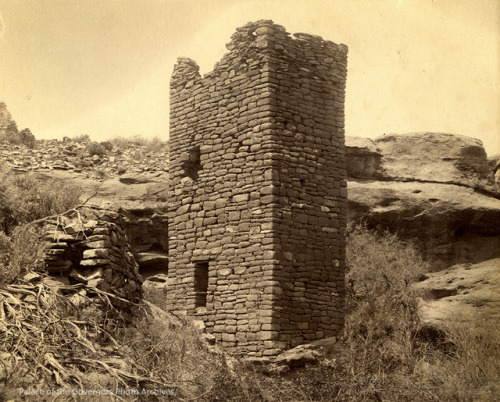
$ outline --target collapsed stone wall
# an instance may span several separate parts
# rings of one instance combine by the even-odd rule
[[[344,143],[344,97],[346,77],[347,48],[311,35],[297,34],[292,38],[284,28],[269,21],[260,21],[238,28],[227,46],[230,50],[208,75],[200,77],[195,61],[179,58],[171,79],[169,217],[169,264],[166,308],[202,316],[209,331],[228,348],[254,356],[278,354],[284,349],[306,341],[339,334],[343,327],[344,311],[344,242],[346,198]]]
[[[138,266],[131,252],[125,230],[125,223],[123,217],[118,213],[97,209],[85,208],[66,216],[61,216],[48,220],[45,225],[45,239],[50,243],[45,258],[46,268],[49,274],[67,279],[69,283],[81,283],[115,295],[123,299],[134,302],[141,300],[142,296],[142,279],[138,271]],[[128,306],[113,298],[111,302],[122,308]]]

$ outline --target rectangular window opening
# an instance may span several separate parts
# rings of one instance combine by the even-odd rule
[[[195,279],[194,283],[195,297],[195,307],[206,307],[207,299],[208,284],[209,262],[199,262],[195,264]]]

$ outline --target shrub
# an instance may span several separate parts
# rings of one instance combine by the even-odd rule
[[[36,142],[35,137],[29,128],[26,128],[20,131],[18,130],[17,125],[15,121],[11,121],[5,131],[5,133],[0,136],[0,142],[6,142],[11,144],[18,145],[23,144],[30,148],[34,147]]]
[[[9,240],[2,231],[0,237],[0,283],[10,283],[20,276],[28,272],[35,271],[39,271],[43,269],[43,262],[46,248],[46,244],[43,240],[42,234],[39,228],[32,225],[20,225],[15,228],[12,233]]]
[[[147,138],[137,135],[130,137],[125,137],[121,136],[111,139],[110,142],[117,148],[127,149],[128,148],[140,146],[140,147],[144,147],[146,152],[156,152],[160,151],[166,147],[168,142],[162,141],[159,137]]]
[[[2,282],[2,278],[6,277],[8,270],[8,264],[10,256],[11,242],[9,237],[2,231],[0,231],[0,283]]]
[[[87,134],[80,134],[82,135],[75,136],[70,139],[73,141],[79,143],[87,143],[91,142],[90,136]]]
[[[500,385],[498,381],[500,377],[500,323],[496,320],[487,320],[478,316],[471,316],[457,315],[449,319],[444,325],[446,341],[452,345],[451,351],[444,351],[434,350],[417,364],[415,371],[416,376],[423,383],[432,387],[437,400],[500,400]]]
[[[31,132],[30,128],[26,128],[19,132],[18,137],[19,135],[20,141],[20,142],[27,146],[29,148],[34,148],[36,141],[35,137]]]
[[[111,144],[116,148],[125,148],[125,149],[130,147],[130,139],[122,136],[117,136],[119,137],[115,137],[110,140]]]
[[[104,148],[107,151],[111,151],[113,148],[113,146],[111,142],[109,141],[105,141],[100,143]]]
[[[107,154],[106,148],[101,144],[96,142],[91,142],[87,144],[86,149],[87,152],[89,156],[93,156],[96,155],[101,157]]]
[[[52,179],[41,181],[34,176],[29,174],[18,174],[14,173],[4,166],[0,166],[0,225],[4,232],[9,234],[13,229],[17,225],[30,222],[48,216],[63,212],[79,204],[82,189],[78,186],[73,185]]]
[[[380,235],[361,226],[356,226],[349,229],[348,233],[346,253],[347,272],[346,276],[347,296],[346,339],[351,352],[351,363],[353,372],[375,372],[407,369],[411,371],[414,361],[414,340],[419,328],[419,321],[417,295],[411,286],[428,267],[412,244],[400,241],[395,235],[387,233]]]

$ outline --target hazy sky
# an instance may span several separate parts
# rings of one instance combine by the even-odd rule
[[[434,131],[462,134],[481,139],[489,155],[500,153],[500,0],[190,0],[0,0],[0,100],[5,101],[19,128],[29,127],[37,138],[53,138],[87,133],[95,139],[102,140],[119,135],[168,136],[169,80],[177,56],[190,57],[197,61],[202,72],[208,72],[226,51],[225,46],[236,27],[257,19],[272,19],[292,33],[307,32],[349,46],[346,110],[346,135],[374,137],[387,133]]]

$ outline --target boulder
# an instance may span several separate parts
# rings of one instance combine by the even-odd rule
[[[142,276],[146,279],[151,276],[159,274],[166,274],[168,271],[168,263],[169,259],[167,253],[159,251],[151,251],[149,252],[143,252],[137,254],[136,259],[140,267]]]
[[[332,368],[345,366],[348,358],[348,351],[345,345],[340,339],[333,337],[329,337],[308,343],[299,345],[282,353],[269,361],[278,366],[277,372],[283,372],[290,369],[295,369],[312,365],[319,364],[323,366]],[[259,360],[256,361],[252,359],[250,362],[259,363]]]
[[[460,185],[490,192],[496,192],[493,175],[489,166],[485,151],[480,140],[460,135],[440,133],[426,133],[392,134],[387,134],[377,138],[373,141],[365,139],[346,139],[346,154],[348,160],[353,155],[373,167],[364,170],[364,178],[368,178],[397,181],[412,181],[453,184]],[[357,173],[348,170],[348,176],[356,179]],[[379,161],[374,166],[373,161]]]
[[[158,274],[156,275],[150,276],[142,283],[142,288],[144,299],[157,306],[161,308],[165,308],[165,303],[167,292],[167,280],[168,278],[166,274]]]

